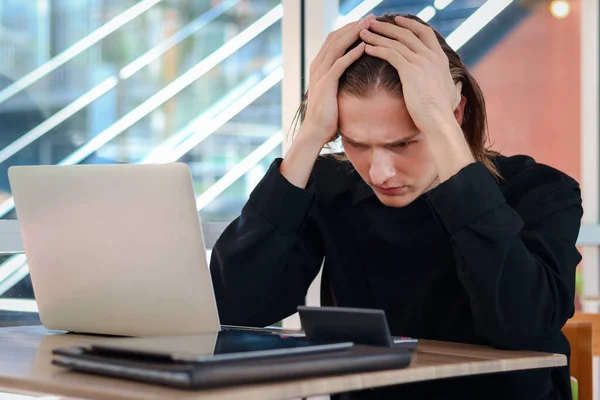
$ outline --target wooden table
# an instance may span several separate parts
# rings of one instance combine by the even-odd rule
[[[565,355],[530,352],[502,351],[479,346],[431,341],[421,341],[418,350],[414,352],[411,365],[405,369],[296,380],[279,383],[261,384],[200,391],[183,391],[145,384],[67,371],[50,364],[52,348],[75,345],[97,340],[99,337],[65,334],[46,330],[40,326],[0,328],[0,387],[17,391],[26,390],[66,396],[94,399],[273,399],[295,398],[411,382],[496,372],[562,366],[567,363]]]

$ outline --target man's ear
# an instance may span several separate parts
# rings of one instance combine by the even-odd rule
[[[461,94],[460,102],[454,111],[454,115],[458,123],[462,126],[464,116],[464,112],[467,100],[465,96]]]

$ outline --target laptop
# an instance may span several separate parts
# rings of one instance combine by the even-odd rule
[[[182,163],[147,165],[123,164],[118,165],[18,166],[9,168],[9,177],[33,287],[42,324],[49,329],[86,333],[131,336],[185,335],[220,331],[220,325],[189,168]]]

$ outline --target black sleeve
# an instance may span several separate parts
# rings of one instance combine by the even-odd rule
[[[272,324],[296,312],[297,305],[303,304],[308,288],[320,269],[324,255],[324,251],[316,225],[310,215],[316,204],[314,190],[301,189],[288,182],[279,171],[280,158],[273,163],[265,176],[253,191],[240,216],[227,227],[213,248],[210,267],[221,323],[230,325],[263,326]]]
[[[580,189],[576,182],[566,177],[530,191],[533,195],[526,196],[519,205],[519,209],[527,210],[526,226],[521,215],[508,205],[496,181],[483,164],[475,163],[470,165],[429,193],[428,198],[450,238],[456,258],[459,278],[468,294],[476,331],[489,341],[490,345],[504,348],[523,349],[558,333],[574,311],[575,271],[581,257],[576,248],[582,213]]]

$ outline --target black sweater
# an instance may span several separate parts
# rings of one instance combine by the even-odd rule
[[[404,208],[390,208],[379,202],[374,193],[348,163],[327,157],[318,157],[306,190],[293,186],[279,172],[280,160],[276,160],[251,195],[240,216],[224,232],[212,251],[211,272],[222,324],[262,326],[274,323],[294,313],[304,298],[325,257],[322,288],[322,305],[384,309],[393,335],[486,345],[506,349],[522,349],[569,354],[569,345],[560,330],[574,311],[575,270],[581,258],[575,246],[582,214],[580,190],[577,182],[563,173],[524,156],[499,157],[494,160],[504,179],[498,180],[480,163],[475,162]],[[503,398],[507,399],[570,398],[568,367],[445,380],[367,391],[368,397],[437,398]]]

